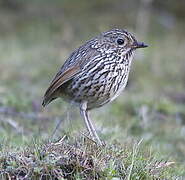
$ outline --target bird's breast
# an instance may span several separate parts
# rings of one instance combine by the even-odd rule
[[[86,64],[86,67],[75,77],[74,77],[68,85],[67,90],[68,95],[71,96],[74,101],[79,102],[86,100],[93,107],[101,106],[107,102],[111,101],[116,98],[125,87],[127,83],[129,73],[130,69],[130,65],[131,61],[127,61],[123,59],[118,59],[118,58],[111,61],[95,61],[93,65],[93,63]]]

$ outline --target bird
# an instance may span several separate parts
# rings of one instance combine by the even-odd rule
[[[128,81],[129,74],[134,54],[136,49],[148,47],[148,45],[142,42],[137,41],[133,34],[124,29],[115,28],[108,31],[101,33],[88,41],[75,50],[71,54],[67,59],[54,77],[44,95],[42,105],[44,107],[54,100],[54,99],[61,98],[65,101],[72,102],[77,105],[80,109],[80,113],[84,120],[85,124],[90,136],[96,143],[100,145],[104,144],[102,140],[100,139],[92,122],[89,115],[90,110],[100,107],[112,101],[117,98],[124,89]]]

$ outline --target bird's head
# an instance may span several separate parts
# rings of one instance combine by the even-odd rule
[[[109,53],[114,52],[118,52],[122,54],[123,55],[127,53],[129,51],[133,51],[137,49],[138,48],[144,48],[148,46],[145,43],[137,41],[135,37],[132,34],[125,30],[119,29],[112,29],[112,30],[102,33],[98,38],[98,43],[103,50],[105,52]]]

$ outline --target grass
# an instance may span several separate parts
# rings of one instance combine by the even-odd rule
[[[0,25],[4,22],[3,18],[8,19],[3,28],[0,38],[0,144],[0,169],[1,179],[13,179],[17,178],[40,179],[92,179],[185,179],[185,139],[185,102],[184,85],[185,77],[184,50],[185,40],[183,34],[180,30],[185,24],[177,21],[175,28],[169,30],[157,23],[157,17],[153,17],[150,32],[145,38],[150,47],[142,51],[142,54],[137,53],[130,76],[128,86],[121,96],[114,102],[102,108],[93,110],[91,116],[96,125],[99,134],[106,143],[106,147],[99,147],[87,137],[83,135],[84,127],[81,118],[77,109],[60,100],[55,101],[44,110],[40,106],[43,94],[53,76],[74,48],[101,31],[109,29],[110,24],[120,27],[128,27],[134,24],[132,16],[129,12],[119,12],[109,11],[109,5],[107,5],[106,14],[102,13],[97,9],[98,16],[92,16],[88,22],[83,15],[88,12],[93,15],[94,11],[88,4],[84,4],[84,9],[75,11],[76,6],[74,4],[72,15],[70,9],[71,5],[65,1],[63,5],[65,9],[65,17],[60,10],[60,6],[45,3],[42,9],[38,8],[36,2],[28,4],[19,12],[2,9],[0,19]],[[53,130],[61,119],[62,123],[53,137],[51,137]],[[81,13],[79,17],[81,21],[73,21],[76,12]],[[48,7],[52,8],[50,12],[53,16],[47,14]],[[39,14],[36,19],[32,14]],[[124,25],[122,15],[125,19]],[[126,23],[128,18],[130,22]]]
[[[160,161],[154,158],[155,157],[154,152],[146,151],[141,141],[130,144],[126,144],[122,145],[118,143],[114,143],[103,147],[97,145],[87,138],[82,137],[78,139],[67,138],[71,140],[65,140],[66,136],[56,142],[33,142],[33,145],[28,147],[23,150],[15,150],[15,148],[7,151],[6,147],[2,147],[2,151],[0,155],[1,169],[1,175],[2,179],[10,178],[14,179],[15,178],[19,179],[23,178],[57,179],[128,179],[126,180],[135,179],[157,179],[167,177],[165,173],[167,169],[172,171],[172,167],[169,166],[175,163],[174,162]]]

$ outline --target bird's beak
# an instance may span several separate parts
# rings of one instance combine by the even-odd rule
[[[143,48],[148,47],[148,45],[143,42],[141,42],[135,41],[132,46],[134,48],[132,49]]]

